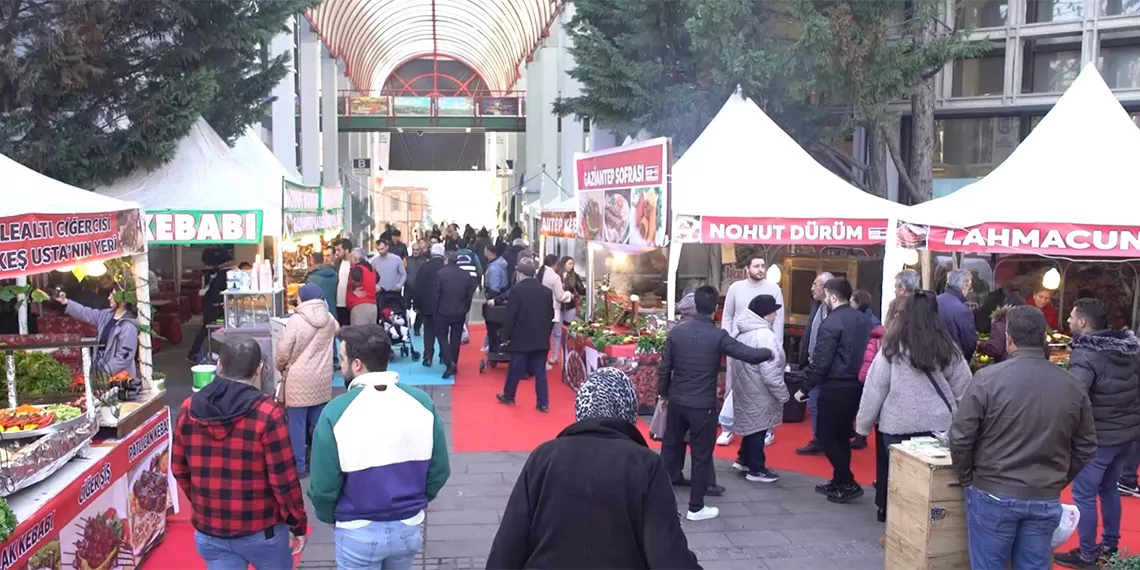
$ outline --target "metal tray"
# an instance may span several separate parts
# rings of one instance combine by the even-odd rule
[[[6,441],[36,438],[53,433],[62,429],[69,428],[81,422],[86,413],[65,422],[57,423],[35,430],[25,430],[9,432],[0,432],[0,441]]]

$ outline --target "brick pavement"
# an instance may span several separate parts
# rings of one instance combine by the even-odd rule
[[[707,500],[722,511],[718,519],[694,523],[682,521],[691,548],[707,570],[775,570],[843,568],[847,570],[867,570],[883,568],[883,551],[877,542],[885,527],[875,521],[870,491],[853,505],[831,505],[812,490],[819,479],[787,472],[781,473],[781,481],[775,484],[752,484],[738,477],[727,462],[717,460],[718,481],[727,488],[726,496]],[[423,570],[462,570],[483,568],[505,504],[528,454],[524,453],[463,453],[451,455],[452,476],[438,498],[429,506],[425,527],[425,549],[415,568]],[[300,568],[335,568],[332,532],[329,526],[315,522]],[[450,435],[451,421],[450,387],[433,387],[429,389]],[[679,506],[687,504],[687,493],[684,489],[677,497]]]

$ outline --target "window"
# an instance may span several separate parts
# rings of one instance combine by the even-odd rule
[[[987,117],[962,119],[941,119],[935,121],[934,178],[940,179],[977,179],[985,176],[1008,157],[1020,142],[1020,117]]]
[[[1001,50],[986,55],[982,57],[955,61],[953,65],[952,97],[970,97],[1002,95],[1004,86],[1005,52]]]
[[[401,206],[401,200],[396,196],[390,196],[390,211],[399,211]]]
[[[1105,81],[1110,88],[1117,89],[1131,89],[1140,88],[1140,45],[1114,47],[1102,46],[1098,66]]]
[[[958,30],[962,30],[978,28],[1004,27],[1008,20],[1008,0],[958,0],[955,25]]]
[[[1140,0],[1102,0],[1101,9],[1101,14],[1105,16],[1132,15],[1140,14]]]
[[[1023,72],[1021,93],[1063,93],[1076,78],[1080,70],[1081,50],[1079,38],[1067,38],[1048,38],[1025,41]]]
[[[1080,20],[1084,15],[1084,0],[1028,0],[1026,8],[1026,23],[1037,23],[1058,22]]]

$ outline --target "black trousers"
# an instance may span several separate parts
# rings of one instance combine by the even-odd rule
[[[189,357],[196,359],[200,356],[201,349],[208,335],[207,325],[211,325],[215,323],[217,319],[223,316],[223,309],[221,305],[212,305],[208,304],[203,306],[202,325],[195,337],[189,352]]]
[[[932,436],[932,432],[924,432],[900,435],[886,434],[876,431],[876,470],[875,503],[877,507],[885,512],[887,505],[888,484],[889,476],[889,446],[917,437],[927,437]]]
[[[434,315],[435,336],[439,339],[440,347],[440,359],[446,366],[457,367],[459,354],[462,338],[463,328],[465,321],[464,317],[453,317]]]
[[[851,440],[854,436],[853,423],[858,411],[863,386],[856,382],[846,382],[830,383],[826,382],[821,386],[818,409],[817,440],[833,468],[832,482],[837,485],[855,484],[855,479],[851,469]]]
[[[689,446],[692,454],[691,467],[691,481],[689,511],[695,512],[704,508],[704,499],[709,486],[715,483],[713,463],[713,452],[715,444],[718,420],[718,411],[714,408],[702,409],[682,406],[670,403],[666,415],[666,425],[662,448],[662,458],[668,474],[673,481],[681,481],[685,452],[685,434],[689,434]]]
[[[345,307],[339,307],[339,305],[336,309],[336,317],[339,325],[343,327],[351,325],[350,312],[349,308]]]
[[[738,453],[737,462],[747,467],[749,473],[754,475],[758,474],[766,469],[765,438],[769,430],[762,430],[755,433],[743,436]]]
[[[438,340],[440,358],[443,359],[444,347],[445,342],[443,338],[437,338],[435,320],[435,315],[421,315],[417,314],[417,321],[422,323],[423,327],[423,348],[424,360],[432,360],[436,353],[436,345]]]

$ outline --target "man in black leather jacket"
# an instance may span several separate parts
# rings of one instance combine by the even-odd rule
[[[678,324],[669,332],[658,368],[660,397],[669,402],[661,457],[675,485],[691,484],[682,477],[685,448],[685,436],[687,432],[692,453],[692,476],[689,509],[685,517],[692,521],[712,519],[719,515],[719,509],[704,505],[705,494],[716,496],[723,494],[723,488],[713,485],[713,469],[712,458],[718,422],[717,395],[717,379],[725,355],[754,365],[772,359],[771,350],[751,348],[739,342],[714,324],[712,317],[716,309],[719,293],[714,287],[705,286],[695,290],[694,297],[697,316],[691,320]]]
[[[856,482],[850,468],[851,454],[851,439],[855,435],[852,426],[859,408],[863,387],[858,378],[864,354],[873,325],[864,313],[850,306],[852,287],[845,278],[833,278],[824,284],[825,296],[823,302],[829,310],[819,329],[801,391],[796,394],[796,399],[803,402],[813,388],[819,387],[817,441],[833,467],[833,479],[827,483],[816,487],[816,491],[827,496],[830,502],[846,503],[862,495],[864,491]]]

